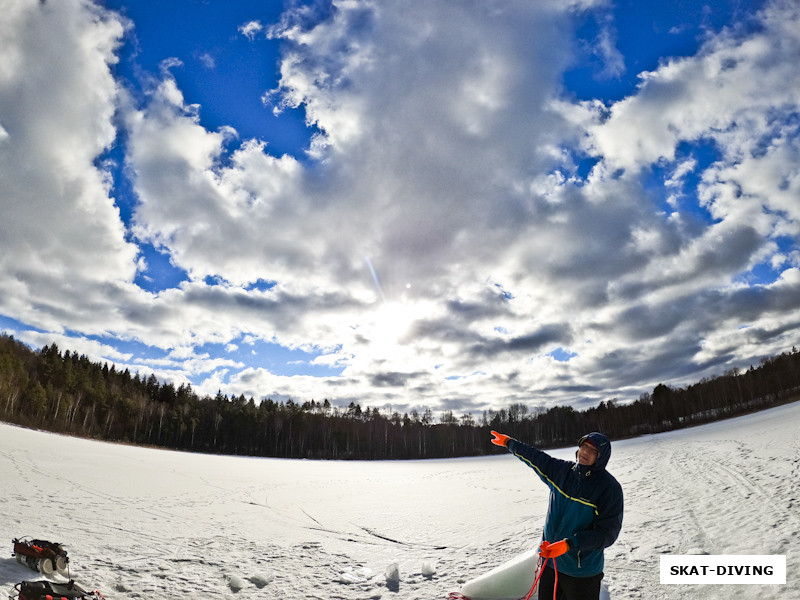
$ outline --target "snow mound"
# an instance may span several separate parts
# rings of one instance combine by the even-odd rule
[[[423,577],[427,578],[431,578],[435,575],[436,571],[434,565],[430,562],[426,562],[428,561],[422,563],[421,569],[421,573]]]
[[[232,575],[227,578],[227,583],[229,588],[234,592],[238,592],[242,590],[245,586],[244,581],[238,575]]]
[[[395,584],[399,583],[401,578],[400,574],[399,563],[391,563],[386,567],[385,574],[386,581],[389,583]]]
[[[259,574],[253,575],[247,578],[247,580],[260,589],[264,587],[270,583],[275,577],[273,573],[268,573],[264,574]]]
[[[366,567],[355,568],[351,567],[347,567],[343,572],[339,574],[337,581],[348,584],[356,584],[368,582],[373,576],[373,571]]]

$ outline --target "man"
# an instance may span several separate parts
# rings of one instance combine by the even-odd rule
[[[583,436],[579,441],[575,462],[557,459],[534,447],[492,430],[492,443],[505,448],[536,471],[541,480],[550,488],[549,506],[544,528],[543,540],[549,543],[542,555],[556,559],[558,574],[557,591],[559,600],[599,600],[604,565],[604,549],[614,543],[620,531],[623,517],[623,495],[620,483],[605,469],[611,455],[611,443],[605,435],[595,432]],[[552,600],[554,591],[555,573],[548,559],[539,583],[538,600]]]

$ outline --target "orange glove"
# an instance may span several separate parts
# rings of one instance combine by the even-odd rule
[[[569,542],[565,539],[551,544],[544,540],[540,546],[540,555],[544,558],[555,558],[564,554],[569,550]]]
[[[507,447],[507,444],[510,438],[510,436],[496,432],[497,431],[491,431],[491,433],[494,437],[490,442],[498,446]]]

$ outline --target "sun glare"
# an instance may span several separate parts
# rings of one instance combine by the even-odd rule
[[[398,302],[383,302],[374,313],[374,320],[372,326],[372,342],[383,346],[396,345],[401,343],[411,324],[414,319],[414,308],[410,304]]]

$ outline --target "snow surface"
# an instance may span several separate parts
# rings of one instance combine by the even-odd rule
[[[81,440],[0,424],[0,543],[6,539],[7,553],[0,556],[0,595],[22,580],[42,577],[13,560],[11,538],[27,535],[63,543],[70,554],[70,575],[86,588],[99,588],[109,600],[128,598],[164,599],[194,597],[281,599],[442,599],[466,582],[539,543],[547,502],[547,490],[530,469],[508,454],[479,458],[401,462],[349,462],[264,459],[191,454]],[[800,598],[797,576],[800,556],[800,402],[751,415],[687,430],[615,442],[609,469],[624,487],[626,506],[622,534],[608,551],[604,595],[612,599]],[[659,554],[786,554],[788,584],[781,586],[659,585]],[[573,448],[551,452],[561,458],[573,458]]]

